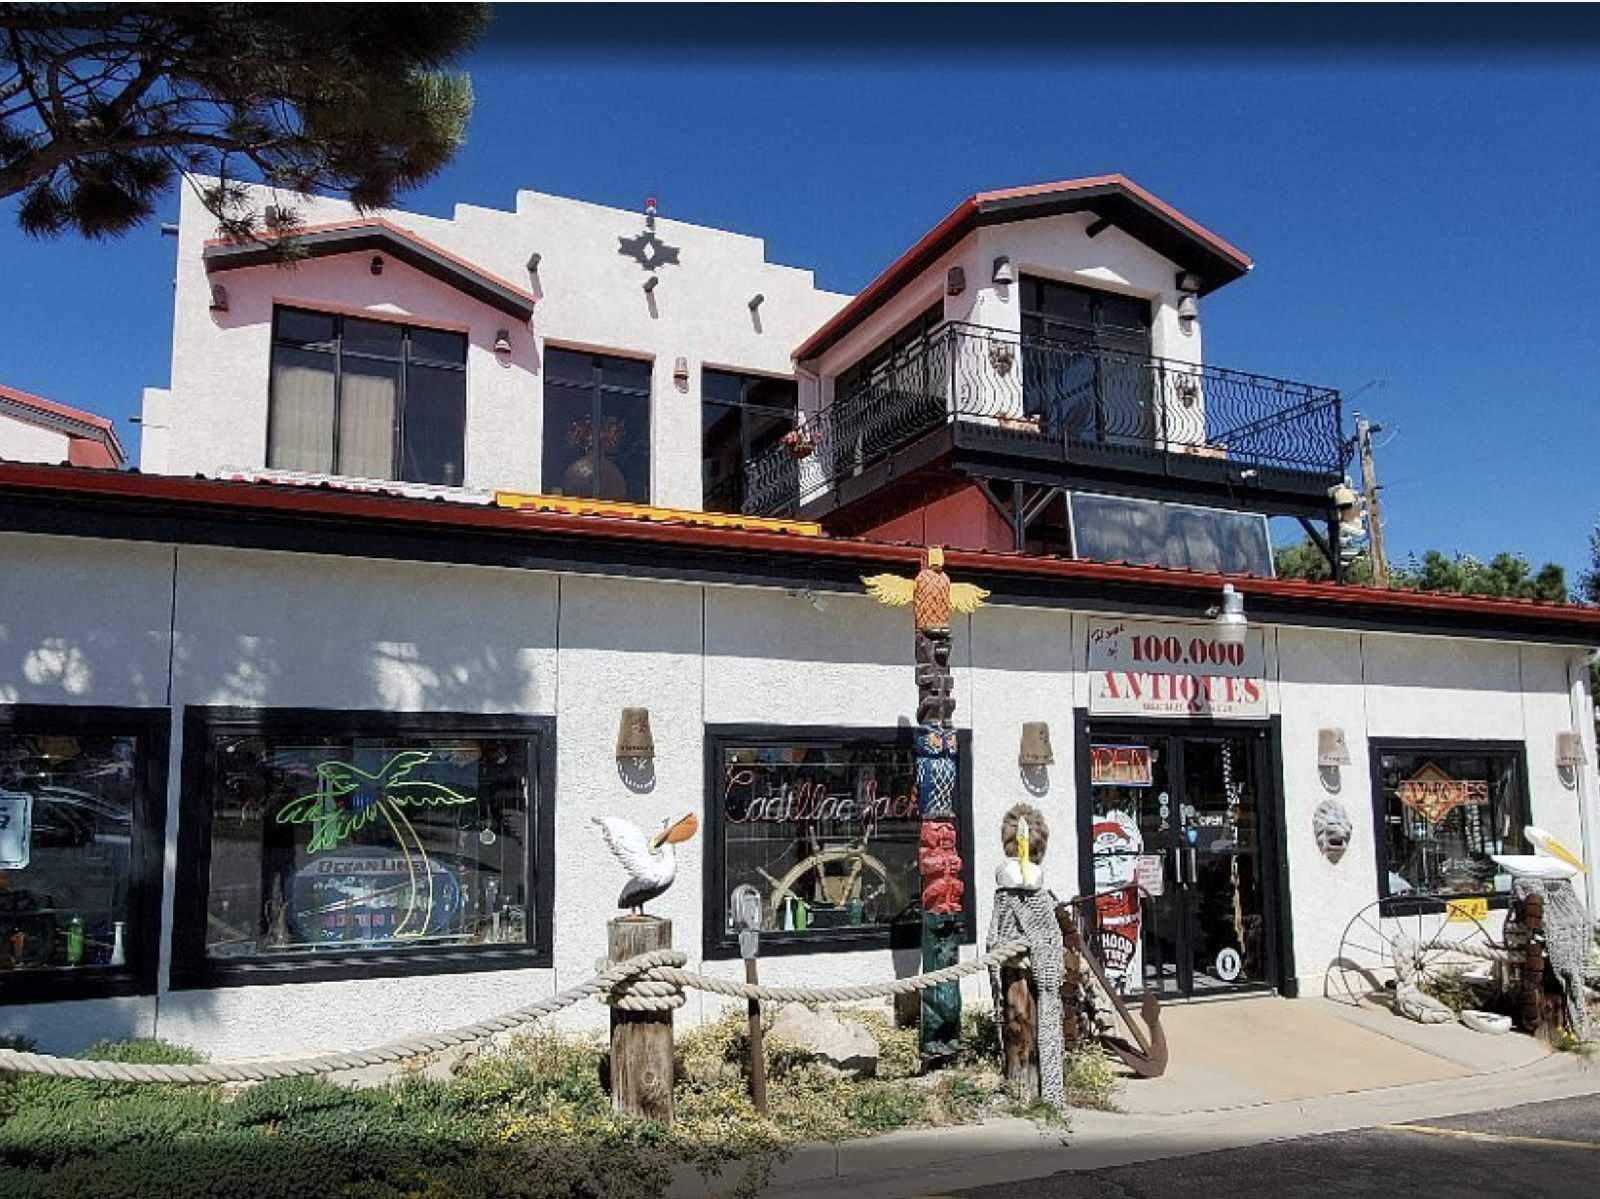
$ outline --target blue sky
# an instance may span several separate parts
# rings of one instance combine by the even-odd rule
[[[478,102],[465,151],[438,179],[406,198],[402,206],[446,216],[456,201],[510,208],[520,186],[630,207],[657,195],[663,215],[764,236],[769,260],[814,268],[820,286],[852,292],[971,191],[1109,171],[1127,174],[1253,255],[1255,272],[1204,301],[1208,361],[1353,390],[1380,379],[1352,405],[1386,425],[1378,440],[1392,556],[1433,547],[1484,554],[1510,548],[1581,570],[1600,502],[1590,481],[1600,439],[1600,151],[1600,43],[1545,12],[1487,33],[1456,7],[1394,17],[1418,31],[1448,21],[1425,43],[1374,28],[1372,11],[1324,11],[1319,32],[1285,39],[1241,9],[1221,17],[1192,14],[1182,35],[1160,44],[1144,38],[1171,15],[1130,8],[1085,19],[1077,8],[1045,14],[995,8],[883,14],[725,14],[662,26],[663,9],[510,14],[470,64]],[[16,232],[9,204],[0,213],[0,381],[117,417],[131,446],[140,387],[168,380],[173,242],[151,227],[114,243],[32,242]]]

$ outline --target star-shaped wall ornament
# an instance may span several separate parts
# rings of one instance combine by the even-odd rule
[[[652,270],[664,265],[679,265],[680,249],[662,242],[651,228],[633,237],[619,237],[619,253],[634,259],[643,269]]]

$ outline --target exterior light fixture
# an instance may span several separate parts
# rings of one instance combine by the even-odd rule
[[[1318,767],[1333,767],[1348,766],[1352,764],[1352,758],[1348,746],[1344,730],[1337,727],[1327,727],[1318,729]]]
[[[1557,733],[1556,762],[1558,768],[1570,770],[1586,764],[1586,755],[1580,734],[1573,731],[1562,731]]]
[[[1201,289],[1201,279],[1197,273],[1190,271],[1181,271],[1177,273],[1175,281],[1177,290],[1181,292],[1192,294],[1198,293]]]
[[[529,257],[526,264],[527,271],[531,274],[537,274],[542,260],[542,254],[538,252],[532,252]]]
[[[1009,256],[1001,255],[994,258],[992,272],[992,282],[998,285],[1007,285],[1016,283],[1015,271]]]
[[[1356,493],[1347,482],[1338,484],[1330,488],[1328,493],[1330,500],[1335,508],[1341,510],[1352,508],[1356,505],[1358,498]]]
[[[1245,615],[1242,595],[1230,583],[1224,585],[1221,604],[1208,609],[1206,614],[1214,620],[1218,640],[1224,644],[1243,644],[1249,624]]]
[[[645,293],[652,293],[659,284],[659,276],[651,275],[645,279],[642,286]]]
[[[1051,743],[1048,723],[1043,721],[1023,722],[1019,755],[1019,765],[1024,768],[1054,765],[1054,758]]]
[[[1180,300],[1177,306],[1177,314],[1181,322],[1193,322],[1198,316],[1198,304],[1193,294],[1185,294]]]
[[[369,266],[370,273],[375,276],[382,275],[384,268],[384,261],[381,255],[375,255],[370,259]]]
[[[687,358],[683,356],[678,356],[675,361],[673,373],[674,382],[680,391],[686,391],[689,383],[689,367]]]
[[[229,303],[227,291],[224,285],[219,283],[213,283],[210,289],[211,295],[209,308],[213,311],[224,312],[229,311]]]
[[[962,294],[966,287],[966,282],[963,266],[956,265],[949,268],[947,272],[947,294],[953,296]]]
[[[758,292],[748,301],[748,306],[752,312],[756,310],[764,303],[765,298],[763,294]]]
[[[502,328],[497,331],[493,349],[498,354],[511,353],[512,347],[508,329]]]
[[[641,763],[654,761],[655,749],[650,723],[649,709],[640,707],[628,707],[622,709],[616,748],[616,757],[619,762]]]

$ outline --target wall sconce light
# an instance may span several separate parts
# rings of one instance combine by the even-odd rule
[[[949,268],[947,272],[947,294],[953,296],[962,294],[967,286],[963,267],[957,265]]]
[[[1024,768],[1047,766],[1055,764],[1051,743],[1048,723],[1043,721],[1023,722],[1019,755],[1019,765]]]
[[[532,252],[529,257],[526,264],[527,271],[531,274],[537,274],[542,260],[542,254],[538,252]]]
[[[1337,727],[1326,727],[1318,729],[1318,766],[1322,768],[1348,766],[1353,764],[1344,730]]]
[[[1193,294],[1201,291],[1201,279],[1197,273],[1190,271],[1179,271],[1176,276],[1176,288],[1181,292]]]
[[[1580,733],[1572,731],[1562,731],[1557,733],[1556,756],[1556,763],[1559,769],[1574,770],[1586,763],[1586,755]]]
[[[756,310],[764,303],[765,296],[761,293],[756,293],[748,302],[748,306],[752,312]]]
[[[1245,615],[1242,595],[1230,583],[1224,585],[1221,604],[1207,609],[1206,615],[1215,621],[1218,640],[1224,644],[1244,644],[1249,622]]]
[[[501,327],[497,332],[493,348],[497,354],[511,353],[512,347],[509,335],[509,330]]]
[[[375,255],[370,259],[369,266],[370,273],[375,276],[382,275],[384,268],[384,261],[381,255]]]
[[[642,286],[645,293],[652,293],[658,285],[660,276],[652,275],[645,279]]]
[[[616,748],[616,757],[619,762],[640,763],[654,761],[655,749],[650,723],[649,709],[640,707],[628,707],[622,709]]]
[[[689,383],[689,369],[687,357],[679,356],[675,361],[673,375],[674,383],[680,391],[686,391]]]
[[[1190,294],[1185,294],[1180,300],[1177,306],[1177,314],[1180,322],[1186,332],[1190,330],[1194,321],[1198,318],[1198,306],[1196,298]]]
[[[210,289],[211,297],[209,306],[212,311],[225,312],[229,310],[228,294],[224,285],[219,283],[213,283]]]
[[[998,285],[1007,285],[1016,283],[1015,271],[1009,256],[1001,255],[994,258],[992,272],[992,282]]]

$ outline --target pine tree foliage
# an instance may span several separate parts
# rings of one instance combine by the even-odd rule
[[[1413,554],[1403,563],[1390,566],[1391,588],[1564,602],[1571,600],[1563,566],[1549,561],[1535,571],[1524,555],[1502,552],[1485,561],[1468,554],[1447,555],[1437,550],[1429,550],[1419,557]],[[1332,576],[1326,558],[1311,541],[1307,540],[1278,547],[1274,557],[1279,578],[1326,579]],[[1372,579],[1370,559],[1363,557],[1351,564],[1346,573],[1347,581],[1370,586]]]
[[[450,70],[488,26],[488,6],[476,4],[0,4],[0,198],[20,197],[16,218],[26,233],[45,237],[74,232],[93,239],[121,235],[149,217],[161,195],[184,174],[213,177],[200,193],[225,235],[242,239],[293,231],[294,197],[320,191],[345,197],[362,210],[388,206],[397,194],[433,176],[462,145],[472,105],[470,80]],[[261,182],[286,194],[270,221],[252,206],[244,181]]]

